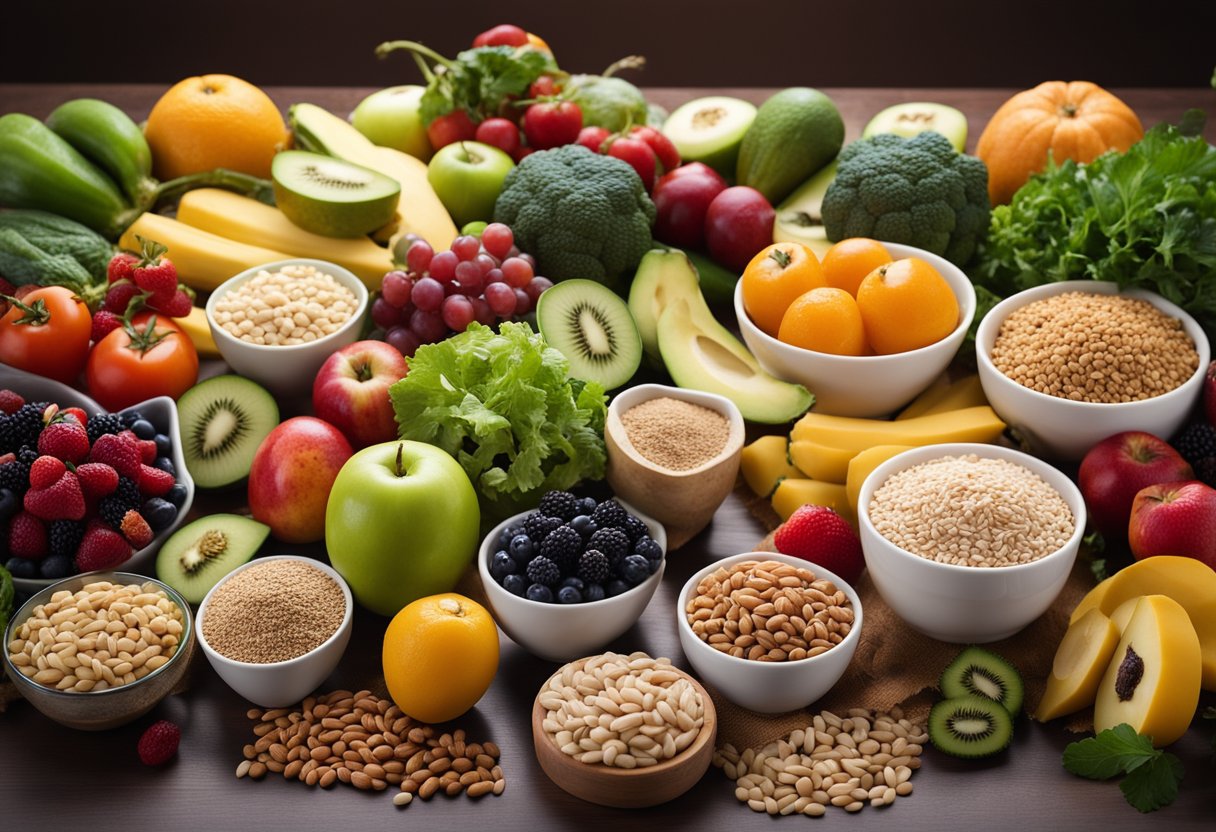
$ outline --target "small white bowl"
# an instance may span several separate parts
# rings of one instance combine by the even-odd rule
[[[279,395],[298,395],[311,390],[317,373],[324,362],[333,352],[358,340],[369,305],[368,290],[364,283],[350,271],[336,264],[317,259],[296,258],[269,263],[251,268],[224,282],[211,293],[205,308],[207,320],[221,356],[235,372],[253,380]],[[320,272],[328,274],[355,295],[356,311],[338,330],[313,342],[296,345],[256,345],[234,337],[216,323],[216,303],[226,294],[264,270],[273,272],[289,266],[313,266]]]
[[[664,551],[664,559],[659,569],[641,584],[619,595],[598,601],[570,604],[536,602],[510,593],[494,580],[489,571],[490,560],[498,549],[497,542],[502,531],[508,526],[519,522],[531,512],[522,512],[500,523],[483,540],[478,555],[478,569],[486,596],[497,623],[510,638],[538,657],[551,661],[564,662],[596,653],[631,627],[640,617],[659,585],[666,566],[667,541],[663,526],[626,503],[618,500],[627,511],[645,523],[651,536]]]
[[[826,694],[843,675],[858,645],[863,621],[862,605],[856,590],[837,575],[822,567],[802,559],[773,552],[751,552],[720,559],[694,574],[686,583],[679,594],[676,612],[679,640],[684,653],[701,679],[739,706],[760,713],[784,713],[808,706]],[[819,655],[795,661],[763,662],[740,658],[715,650],[694,633],[687,619],[686,608],[701,580],[718,569],[749,560],[771,560],[809,569],[818,578],[830,580],[846,594],[854,613],[854,621],[849,632],[839,644]]]
[[[1168,439],[1185,421],[1202,390],[1204,375],[1211,358],[1209,340],[1196,320],[1178,306],[1151,292],[1134,290],[1121,293],[1126,297],[1144,299],[1168,315],[1182,321],[1184,329],[1194,342],[1200,360],[1195,373],[1180,386],[1160,396],[1128,403],[1077,402],[1041,393],[1019,384],[1003,374],[992,363],[991,352],[1002,323],[1015,310],[1036,301],[1068,292],[1082,292],[1111,295],[1120,293],[1116,283],[1082,280],[1046,284],[1015,294],[995,306],[979,323],[976,340],[978,373],[985,395],[993,408],[1003,420],[1016,430],[1031,451],[1038,455],[1073,461],[1081,459],[1092,446],[1108,436],[1125,431],[1140,430]]]
[[[874,470],[861,486],[858,503],[860,537],[869,575],[884,600],[905,622],[932,638],[951,643],[988,643],[1012,636],[1043,614],[1056,598],[1068,578],[1077,555],[1086,524],[1086,508],[1079,490],[1067,476],[1044,461],[1013,449],[988,444],[954,443],[913,448],[889,459]],[[873,494],[893,473],[939,458],[966,454],[1018,463],[1038,475],[1061,495],[1073,513],[1075,528],[1067,542],[1056,551],[1029,563],[1002,567],[984,568],[940,563],[906,551],[886,539],[875,529],[868,511]]]
[[[802,384],[815,395],[814,412],[843,416],[874,417],[890,414],[910,401],[948,367],[963,342],[976,310],[975,290],[969,278],[958,267],[941,257],[915,247],[883,242],[893,259],[916,257],[929,263],[949,284],[958,302],[960,316],[958,324],[949,335],[935,343],[918,349],[889,355],[843,356],[819,352],[785,343],[766,333],[751,321],[744,308],[741,281],[735,285],[734,306],[743,340],[764,369],[781,379]]]
[[[353,600],[349,587],[342,577],[327,564],[305,557],[281,555],[255,559],[232,571],[207,593],[196,615],[197,641],[216,673],[238,694],[257,705],[270,708],[287,706],[301,701],[324,681],[338,664],[348,644],[352,630]],[[345,601],[345,614],[339,627],[327,640],[306,654],[286,661],[267,663],[250,663],[233,660],[217,652],[205,638],[203,628],[210,602],[217,591],[236,575],[247,569],[272,560],[288,560],[301,562],[318,569],[333,579],[342,590]]]

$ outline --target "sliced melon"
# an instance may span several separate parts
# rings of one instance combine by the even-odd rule
[[[1092,609],[1068,628],[1057,649],[1044,695],[1035,714],[1037,720],[1043,722],[1078,711],[1094,703],[1099,685],[1119,642],[1120,634],[1118,627],[1098,609]]]

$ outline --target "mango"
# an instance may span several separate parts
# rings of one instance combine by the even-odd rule
[[[788,438],[783,435],[771,435],[761,437],[743,448],[741,452],[741,469],[744,480],[750,489],[759,496],[766,498],[771,496],[781,481],[787,478],[805,478],[804,474],[790,463],[787,454]]]
[[[895,421],[826,415],[813,412],[805,414],[797,421],[791,434],[791,440],[808,440],[823,445],[833,446],[856,454],[876,445],[898,445],[921,446],[942,443],[968,442],[991,443],[997,441],[1005,429],[1005,424],[989,406],[980,406]]]
[[[1100,683],[1119,642],[1120,632],[1112,620],[1096,609],[1092,609],[1068,628],[1056,651],[1046,690],[1035,714],[1035,719],[1044,722],[1082,709],[1094,703]]]
[[[849,464],[854,454],[849,451],[805,440],[796,440],[789,443],[789,455],[794,465],[808,478],[825,482],[844,484],[846,479]]]
[[[944,389],[940,389],[934,384],[924,393],[902,410],[895,418],[899,420],[953,411],[971,407],[983,406],[988,404],[977,374],[973,374],[946,385]]]
[[[839,484],[822,482],[810,479],[786,479],[779,484],[772,498],[773,508],[783,521],[789,518],[800,506],[808,504],[826,506],[831,508],[855,525],[855,519],[849,508],[845,487]]]
[[[848,464],[846,480],[846,494],[851,509],[856,516],[858,509],[859,494],[864,481],[874,469],[892,457],[912,447],[907,445],[879,445],[861,452],[853,457]]]

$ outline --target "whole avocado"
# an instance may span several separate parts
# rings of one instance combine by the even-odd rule
[[[650,230],[656,215],[655,206],[645,191],[641,179],[629,164],[612,157],[597,154],[580,145],[570,145],[529,154],[508,174],[494,209],[494,220],[511,226],[519,247],[536,257],[539,273],[555,281],[571,278],[593,279],[615,289],[635,271],[643,255],[654,245]]]
[[[844,138],[844,124],[837,108],[830,98],[820,91],[805,87],[792,87],[774,94],[761,105],[740,146],[736,172],[737,183],[757,189],[774,205],[782,201],[799,185],[839,154]]]

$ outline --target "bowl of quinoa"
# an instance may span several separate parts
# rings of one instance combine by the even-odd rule
[[[895,456],[875,469],[861,486],[858,505],[860,536],[868,571],[881,596],[908,624],[932,637],[946,642],[977,643],[996,641],[1013,635],[1046,611],[1064,585],[1075,561],[1086,524],[1086,508],[1078,488],[1065,474],[1044,461],[1013,449],[994,445],[956,443],[915,448]]]
[[[989,404],[1036,455],[1078,461],[1096,442],[1121,431],[1142,430],[1167,439],[1180,427],[1201,392],[1204,372],[1211,358],[1209,341],[1198,323],[1182,309],[1153,293],[1138,290],[1123,292],[1112,282],[1069,281],[1043,285],[1011,296],[992,309],[979,324],[976,341],[978,373]]]

